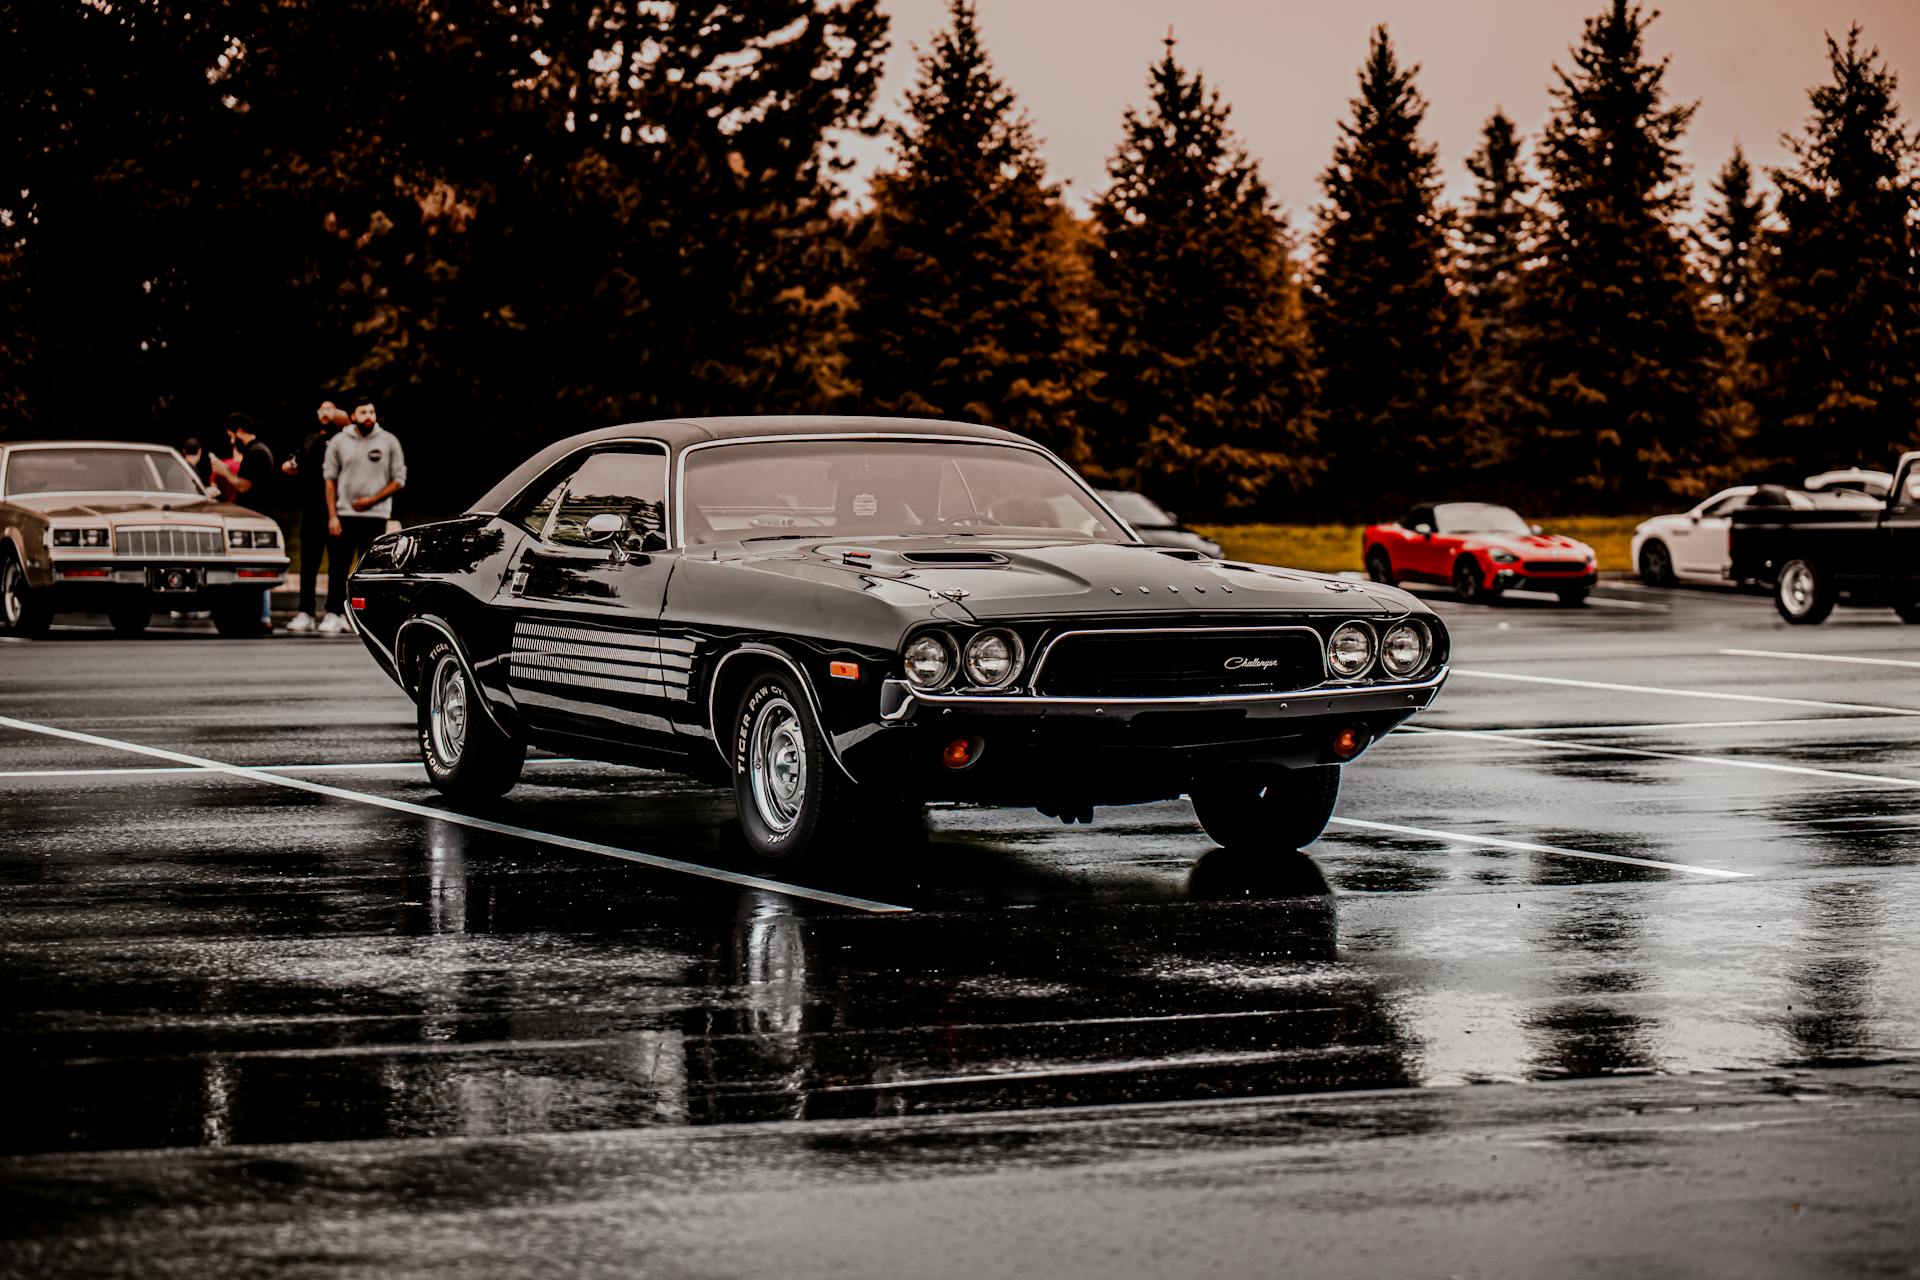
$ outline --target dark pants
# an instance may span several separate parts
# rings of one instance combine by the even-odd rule
[[[386,516],[340,516],[342,536],[330,540],[328,548],[328,574],[327,605],[328,611],[347,616],[350,606],[347,596],[347,578],[352,566],[376,539],[384,533],[387,521]]]
[[[298,611],[311,615],[317,615],[317,581],[320,565],[330,540],[327,513],[323,507],[301,511],[299,518],[301,556]]]

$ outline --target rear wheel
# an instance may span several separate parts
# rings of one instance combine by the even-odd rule
[[[496,799],[510,790],[519,777],[525,760],[525,744],[498,728],[480,702],[483,692],[473,685],[466,668],[450,642],[438,641],[424,658],[417,700],[417,726],[422,758],[432,784],[445,795],[469,801]]]
[[[0,632],[23,637],[38,637],[45,634],[51,623],[52,612],[29,584],[24,570],[10,552],[0,550]]]
[[[769,672],[749,682],[733,720],[733,773],[740,828],[748,846],[759,856],[793,862],[821,856],[835,837],[845,834],[853,808],[852,786],[837,770],[798,679],[785,672]]]
[[[1372,581],[1388,585],[1395,584],[1389,555],[1383,547],[1373,547],[1366,555],[1365,564],[1367,575]]]
[[[1249,851],[1293,852],[1306,847],[1321,835],[1333,814],[1339,792],[1340,768],[1336,764],[1288,769],[1279,767],[1240,772],[1194,784],[1190,793],[1197,819],[1209,837],[1227,849]]]
[[[1456,594],[1462,601],[1472,603],[1489,601],[1498,593],[1486,585],[1479,565],[1470,557],[1462,557],[1455,565],[1452,575],[1452,583]]]
[[[1811,561],[1796,559],[1787,562],[1780,570],[1776,585],[1775,600],[1778,612],[1788,623],[1798,625],[1818,624],[1826,619],[1834,607],[1835,599],[1833,589],[1824,572]]]
[[[144,633],[150,623],[153,611],[150,601],[143,597],[137,600],[118,604],[109,610],[109,619],[116,634],[125,637],[133,637]]]
[[[1670,551],[1661,540],[1649,540],[1642,548],[1639,559],[1639,577],[1645,585],[1664,587],[1674,585],[1676,581]]]

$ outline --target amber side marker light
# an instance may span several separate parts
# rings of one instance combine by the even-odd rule
[[[942,763],[950,770],[963,770],[976,762],[983,750],[984,744],[981,739],[970,737],[956,738],[946,745],[942,752]]]
[[[1348,727],[1340,730],[1335,736],[1332,746],[1333,753],[1341,760],[1351,759],[1367,746],[1370,740],[1370,735],[1365,729],[1358,727]]]
[[[858,662],[844,661],[831,661],[829,665],[830,676],[843,679],[858,680],[860,673]]]

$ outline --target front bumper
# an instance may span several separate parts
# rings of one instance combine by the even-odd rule
[[[881,689],[881,726],[837,743],[850,772],[858,779],[928,798],[969,799],[1015,804],[1054,802],[1129,803],[1178,796],[1196,778],[1244,765],[1297,767],[1348,762],[1434,699],[1447,678],[1447,667],[1415,682],[1268,694],[1171,698],[1113,699],[919,694],[895,679]],[[973,743],[974,761],[962,769],[947,768],[942,751],[960,738]],[[1358,749],[1341,753],[1335,744],[1345,732],[1357,735]]]
[[[1551,574],[1529,573],[1513,569],[1500,569],[1493,575],[1493,586],[1497,589],[1517,589],[1552,592],[1583,588],[1591,590],[1597,583],[1597,569],[1581,573]]]
[[[64,556],[51,564],[51,581],[44,587],[57,609],[84,609],[95,603],[122,601],[135,594],[149,594],[156,602],[178,600],[183,608],[203,599],[239,591],[269,590],[286,582],[286,557],[247,559],[197,560],[188,558],[144,560],[112,559],[87,560]]]

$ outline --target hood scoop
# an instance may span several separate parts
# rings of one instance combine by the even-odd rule
[[[1213,558],[1200,551],[1189,548],[1158,547],[1153,549],[1159,554],[1172,559],[1196,563],[1213,563]]]
[[[1009,557],[996,552],[964,550],[903,552],[899,558],[906,563],[920,566],[953,568],[960,567],[987,567],[1010,564]]]

